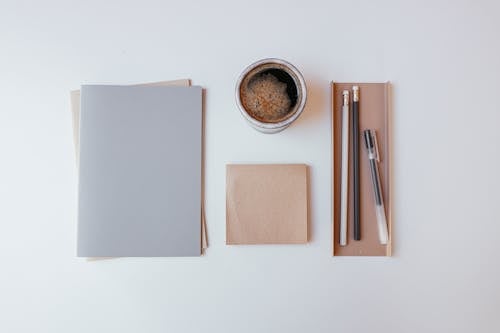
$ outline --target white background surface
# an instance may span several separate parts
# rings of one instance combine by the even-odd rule
[[[496,332],[500,331],[500,292],[499,143],[500,5],[492,1],[283,1],[279,2],[193,1],[37,1],[0,1],[0,332]],[[86,83],[129,84],[187,77],[206,88],[206,209],[211,247],[203,258],[122,259],[89,263],[76,257],[76,177],[68,91]],[[329,81],[392,81],[394,86],[394,258],[331,258],[331,144],[329,86]],[[225,164],[232,162],[303,162],[311,165],[312,199],[312,241],[307,246],[225,246]],[[291,127],[278,135],[262,135],[245,124],[234,103],[234,84],[239,73],[251,62],[269,56],[284,58],[300,68],[310,89],[306,113]]]

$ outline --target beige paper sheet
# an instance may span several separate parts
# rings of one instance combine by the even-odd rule
[[[73,138],[75,149],[76,161],[78,166],[79,160],[79,130],[80,108],[80,90],[75,90],[70,92],[71,106],[72,119],[73,127]],[[142,84],[138,84],[138,86],[190,86],[191,84],[190,79],[181,79],[179,80],[165,81],[150,83]],[[202,253],[208,246],[208,239],[206,229],[206,223],[204,211],[204,193],[202,193],[202,201],[201,205],[202,209],[201,214],[201,221],[202,245],[201,243]],[[109,258],[88,258],[92,260],[101,259],[111,259]]]
[[[226,244],[289,244],[306,243],[308,239],[308,169],[306,165],[298,164],[286,164],[276,165],[227,165],[226,170]]]

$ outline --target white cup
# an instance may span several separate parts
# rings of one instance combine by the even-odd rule
[[[298,118],[303,111],[306,103],[307,92],[305,82],[301,73],[292,65],[284,60],[272,58],[257,61],[246,68],[241,74],[236,85],[236,101],[243,116],[250,125],[259,131],[265,133],[276,133],[282,131]],[[252,81],[267,74],[274,76],[281,84],[286,84],[286,93],[290,101],[290,107],[284,116],[272,120],[257,116],[245,103],[244,97],[242,98]],[[263,99],[267,96],[261,96]]]

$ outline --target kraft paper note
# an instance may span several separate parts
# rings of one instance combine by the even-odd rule
[[[308,170],[306,165],[296,164],[286,164],[282,165],[227,165],[226,184],[226,244],[287,244],[306,243],[308,239]]]

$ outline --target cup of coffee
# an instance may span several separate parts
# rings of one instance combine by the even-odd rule
[[[251,126],[264,133],[276,133],[282,131],[298,118],[303,111],[305,106],[307,93],[305,82],[301,73],[292,64],[280,59],[270,58],[258,61],[250,65],[243,71],[238,80],[236,87],[236,100],[242,115]]]

